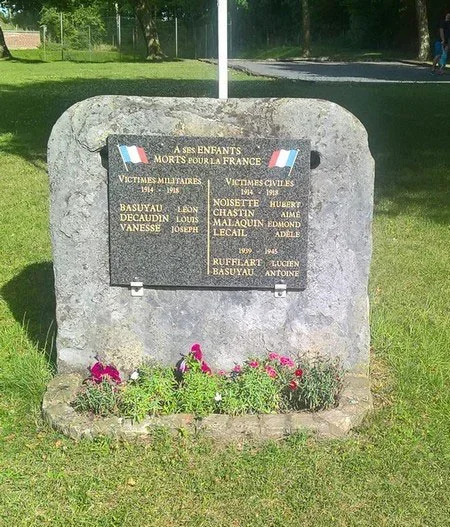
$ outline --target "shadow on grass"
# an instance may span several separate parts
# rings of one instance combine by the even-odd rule
[[[446,167],[450,166],[450,148],[440,133],[442,129],[443,111],[448,101],[448,87],[443,85],[355,84],[316,83],[267,79],[247,76],[230,83],[230,97],[283,97],[327,99],[342,105],[358,117],[367,129],[371,150],[376,161],[376,200],[386,198],[393,203],[389,209],[383,208],[379,213],[400,214],[415,207],[434,221],[447,223],[450,219],[449,202],[449,175]],[[147,69],[142,70],[145,77],[128,79],[114,78],[76,78],[43,81],[18,86],[0,85],[0,101],[2,112],[0,123],[0,136],[3,135],[2,150],[22,157],[31,162],[45,161],[47,141],[53,125],[63,112],[74,103],[96,95],[119,95],[192,97],[217,97],[217,83],[213,80],[161,78],[152,78],[152,63]]]
[[[115,59],[107,60],[101,60],[101,56],[98,60],[94,59],[96,58],[90,59],[65,58],[63,62],[66,62],[76,64],[122,64],[126,65],[130,64],[149,64],[147,65],[159,64],[182,63],[183,59],[168,57],[160,59],[154,59],[138,58],[134,59],[130,58],[126,58],[114,60]]]
[[[28,339],[41,350],[45,351],[52,367],[56,365],[56,357],[54,343],[54,337],[56,332],[55,311],[55,299],[53,266],[51,262],[44,262],[30,265],[2,287],[0,291],[1,295],[7,303],[16,321],[23,325],[26,330]]]
[[[13,56],[9,59],[8,58],[9,61],[17,63],[30,64],[42,64],[47,62],[41,59],[30,59]]]

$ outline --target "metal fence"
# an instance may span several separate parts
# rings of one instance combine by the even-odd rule
[[[51,26],[41,26],[41,52],[44,59],[59,56],[62,60],[93,61],[111,60],[114,55],[114,60],[137,61],[145,59],[146,55],[146,46],[144,36],[136,18],[119,16],[115,17],[107,17],[94,25],[84,25],[74,28],[66,23],[64,13],[60,13],[58,23]],[[157,25],[162,51],[166,56],[173,58],[211,58],[217,56],[217,21],[201,21],[172,18],[157,21]],[[231,23],[228,30],[231,34]]]

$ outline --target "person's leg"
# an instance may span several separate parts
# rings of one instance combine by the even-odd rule
[[[437,65],[438,64],[440,59],[440,55],[436,55],[433,59],[432,68],[432,72],[435,72]]]
[[[434,46],[434,56],[432,66],[432,72],[434,72],[435,71],[440,59],[443,50],[441,41],[435,41]]]

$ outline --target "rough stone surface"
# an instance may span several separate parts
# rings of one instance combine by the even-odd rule
[[[117,351],[134,365],[142,354],[172,364],[196,342],[200,342],[211,365],[228,369],[237,361],[274,350],[295,355],[299,352],[341,357],[345,367],[357,372],[367,372],[369,352],[369,335],[367,285],[370,259],[374,163],[369,151],[366,130],[352,114],[335,104],[320,100],[294,99],[234,99],[146,98],[103,95],[78,103],[63,114],[52,131],[48,154],[51,194],[51,230],[54,258],[58,332],[57,339],[59,372],[85,372],[99,354],[111,349],[105,335],[123,335],[111,356],[118,362]],[[312,171],[308,223],[308,281],[305,291],[287,293],[286,298],[277,298],[269,291],[146,289],[143,298],[131,297],[127,287],[111,287],[109,274],[107,174],[103,167],[100,152],[110,134],[189,136],[303,138],[311,140],[311,149],[320,153],[320,165]]]
[[[128,375],[137,369],[144,359],[144,348],[142,342],[138,339],[134,333],[124,328],[108,327],[104,327],[97,333],[97,359],[104,364],[114,364],[119,370],[121,374]]]
[[[148,417],[138,424],[127,419],[116,417],[101,418],[77,413],[70,405],[83,381],[82,376],[74,374],[61,374],[52,379],[45,394],[42,407],[45,421],[55,429],[76,440],[84,438],[91,440],[97,437],[104,436],[126,441],[150,438],[153,431],[161,427],[166,429],[175,435],[183,431],[193,434],[203,434],[222,442],[239,441],[247,439],[265,440],[282,438],[299,431],[310,432],[321,438],[344,438],[353,429],[361,424],[364,418],[372,408],[372,402],[369,381],[366,376],[347,375],[344,380],[344,387],[338,406],[333,409],[314,413],[306,412],[279,414],[233,416],[217,414],[210,415],[202,418],[197,418],[189,414],[176,414],[158,417]]]

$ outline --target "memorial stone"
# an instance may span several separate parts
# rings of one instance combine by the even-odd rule
[[[369,359],[369,335],[367,285],[370,260],[374,164],[368,148],[366,130],[352,114],[331,102],[305,99],[246,99],[236,100],[153,98],[100,96],[78,103],[64,113],[54,127],[49,144],[49,170],[51,185],[51,229],[54,257],[58,333],[56,338],[59,372],[85,371],[96,359],[112,363],[127,373],[149,358],[171,365],[196,342],[200,342],[213,367],[228,368],[248,357],[279,351],[288,354],[306,353],[341,358],[346,368],[365,373]]]

